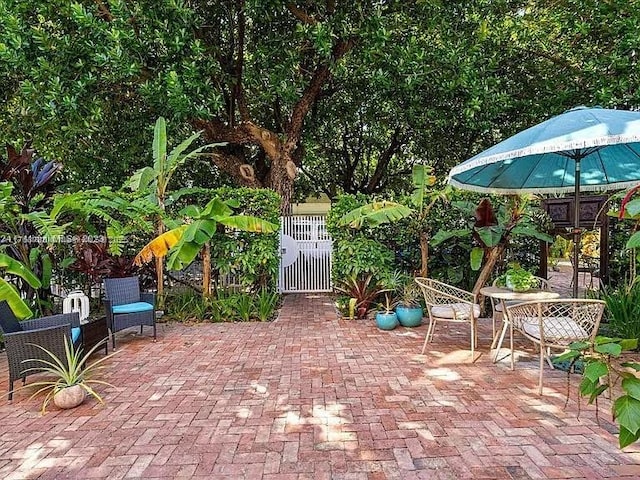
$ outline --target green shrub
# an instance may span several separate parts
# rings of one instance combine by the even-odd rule
[[[280,295],[274,292],[271,292],[262,288],[254,298],[255,306],[255,310],[258,320],[263,322],[268,321],[272,318],[277,309],[280,299]]]
[[[601,298],[606,302],[607,306],[605,313],[608,324],[606,328],[609,335],[622,338],[631,339],[640,339],[640,282],[636,281],[630,287],[622,286],[615,288],[605,288],[601,294]]]
[[[210,299],[205,298],[200,294],[190,289],[175,293],[171,293],[166,296],[165,305],[168,317],[174,320],[184,322],[200,322],[207,321],[210,316]]]
[[[255,291],[265,288],[275,292],[280,259],[278,231],[270,234],[232,231],[220,232],[214,236],[211,246],[212,271],[215,279],[221,275],[231,275],[243,286]],[[176,211],[188,204],[204,205],[214,197],[224,200],[232,200],[238,203],[237,214],[256,216],[273,223],[280,224],[280,196],[270,189],[237,188],[226,187],[214,189],[196,189],[182,196],[172,207]]]
[[[173,320],[184,322],[210,322],[214,323],[240,321],[246,322],[254,320],[269,321],[274,315],[278,307],[280,298],[279,294],[263,288],[258,293],[236,292],[230,289],[218,289],[215,296],[206,298],[191,290],[168,295],[166,305],[167,317]]]
[[[332,279],[334,284],[339,284],[351,277],[371,274],[374,280],[378,281],[392,273],[395,269],[395,252],[380,240],[387,237],[383,232],[388,225],[384,225],[374,228],[367,227],[357,230],[337,225],[339,219],[346,213],[369,202],[370,198],[361,194],[357,195],[342,195],[333,203],[327,218],[327,230],[331,235],[334,242],[332,272]]]
[[[358,230],[338,226],[338,220],[348,212],[372,201],[372,197],[360,194],[341,196],[333,203],[327,219],[327,228],[334,241],[334,251],[332,277],[334,284],[340,285],[353,275],[372,273],[377,281],[397,270],[413,276],[420,267],[419,231],[425,229],[430,239],[439,230],[451,231],[467,227],[471,218],[464,218],[458,210],[442,202],[437,202],[424,220],[424,225],[419,225],[416,219],[411,217],[374,227],[366,226]],[[471,251],[475,243],[470,234],[468,237],[455,237],[429,250],[428,276],[470,290],[475,283],[479,272],[472,270],[469,260]],[[537,271],[539,266],[540,241],[532,238],[514,237],[502,265],[498,265],[496,275],[505,270],[508,261],[516,261],[529,271]],[[484,195],[456,190],[451,195],[451,201],[461,200],[477,204]],[[532,209],[530,214],[539,230],[546,230],[549,218],[538,209]],[[491,199],[496,207],[507,200],[505,196],[496,196]],[[399,202],[407,203],[400,197]]]

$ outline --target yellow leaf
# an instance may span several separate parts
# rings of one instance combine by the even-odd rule
[[[134,264],[139,266],[150,261],[155,257],[160,258],[166,256],[170,249],[179,242],[188,226],[189,225],[183,225],[179,227],[168,231],[150,241],[148,244],[143,247],[134,260]]]

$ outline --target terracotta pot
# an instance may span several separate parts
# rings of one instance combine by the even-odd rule
[[[79,385],[72,385],[74,386],[67,387],[55,393],[53,399],[54,404],[59,408],[66,409],[74,408],[80,405],[84,400],[86,396],[86,391]]]

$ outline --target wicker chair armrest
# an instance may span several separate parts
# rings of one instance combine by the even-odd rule
[[[42,317],[29,320],[22,321],[21,324],[23,331],[27,331],[65,325],[71,325],[71,327],[79,327],[80,325],[79,312],[71,312],[73,313],[60,314]]]
[[[19,332],[3,334],[8,353],[12,346],[16,344],[24,345],[27,344],[32,343],[40,345],[46,348],[43,344],[44,339],[48,336],[54,337],[57,331],[63,331],[69,338],[71,335],[71,325],[68,323],[58,325],[34,329]]]
[[[154,306],[155,308],[155,302],[156,294],[152,292],[142,292],[140,296],[142,302],[145,302],[150,304]]]

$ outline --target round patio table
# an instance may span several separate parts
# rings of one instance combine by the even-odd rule
[[[559,298],[560,294],[552,291],[539,289],[532,289],[522,292],[517,292],[507,288],[492,286],[488,286],[480,289],[480,294],[501,300],[502,305],[503,319],[503,327],[498,337],[494,338],[492,343],[491,348],[495,348],[495,354],[493,360],[494,364],[497,361],[498,355],[508,327],[510,328],[510,332],[511,346],[513,346],[513,323],[508,319],[507,302],[512,304],[521,302]],[[514,366],[513,349],[511,349],[511,369],[514,370]]]

